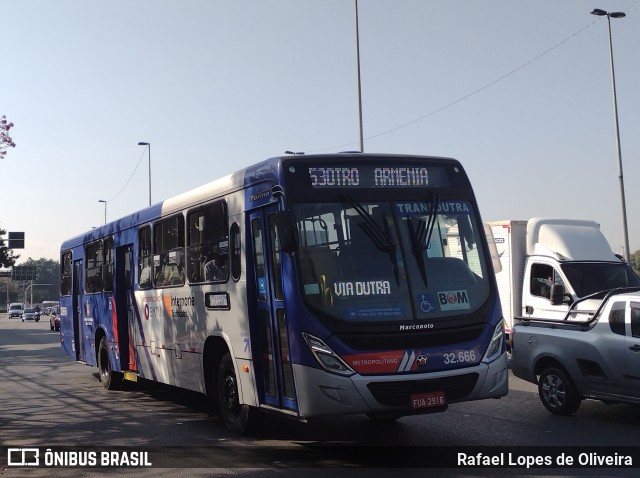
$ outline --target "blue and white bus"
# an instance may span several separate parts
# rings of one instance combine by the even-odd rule
[[[98,367],[101,384],[109,389],[139,377],[206,394],[231,430],[244,433],[267,411],[305,420],[312,417],[364,413],[373,419],[388,420],[409,415],[443,411],[452,403],[505,396],[508,386],[507,362],[501,309],[485,233],[471,185],[461,163],[449,158],[343,153],[330,155],[286,156],[269,159],[65,241],[61,247],[61,341],[64,351],[74,360]]]

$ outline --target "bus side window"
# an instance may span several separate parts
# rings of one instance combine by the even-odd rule
[[[72,261],[72,255],[71,251],[67,251],[62,254],[61,265],[61,275],[60,292],[61,296],[71,296],[71,283],[72,269],[71,265]]]
[[[112,292],[113,288],[113,276],[114,254],[114,241],[112,237],[104,239],[103,256],[104,254],[103,267],[103,292]]]
[[[258,302],[266,302],[267,298],[267,292],[266,271],[265,258],[263,246],[262,232],[262,224],[259,218],[254,218],[251,224],[253,236],[254,256],[254,260],[257,285]]]
[[[138,281],[140,289],[147,289],[151,288],[151,230],[150,226],[145,226],[139,230],[138,235]]]
[[[227,209],[225,201],[219,201],[191,211],[187,217],[188,228],[187,251],[187,275],[191,283],[206,282],[227,282],[229,274],[229,243]]]
[[[86,261],[85,264],[85,293],[91,293],[102,292],[103,282],[102,284],[103,244],[101,240],[99,240],[94,242],[87,244],[85,252]]]
[[[231,267],[231,275],[233,280],[237,282],[241,276],[241,244],[240,229],[238,223],[234,222],[230,229],[230,245]]]
[[[184,262],[184,216],[177,215],[155,223],[153,228],[154,232],[153,251],[154,279],[155,286],[174,286],[183,285],[185,281]]]

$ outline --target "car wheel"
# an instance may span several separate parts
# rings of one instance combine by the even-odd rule
[[[581,398],[568,374],[564,370],[554,367],[550,367],[541,372],[538,384],[539,396],[543,404],[547,410],[554,414],[561,415],[571,415],[578,409],[581,403]]]
[[[118,389],[122,381],[122,376],[119,372],[113,371],[110,362],[106,337],[102,337],[98,350],[98,357],[99,378],[104,388],[108,390]]]

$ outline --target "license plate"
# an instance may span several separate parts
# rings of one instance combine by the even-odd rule
[[[445,396],[444,392],[432,392],[428,393],[424,393],[416,394],[410,396],[411,404],[411,409],[418,409],[438,407],[442,407],[447,405]]]

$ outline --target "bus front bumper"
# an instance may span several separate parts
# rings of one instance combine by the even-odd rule
[[[508,393],[508,375],[507,356],[504,352],[499,358],[490,363],[481,363],[472,367],[438,372],[389,375],[355,375],[348,377],[331,374],[319,369],[294,364],[294,368],[300,416],[308,418],[333,415],[366,413],[376,415],[409,415],[443,411],[446,407],[423,408],[414,406],[412,399],[430,394],[443,395],[447,404],[491,398],[500,398]]]

